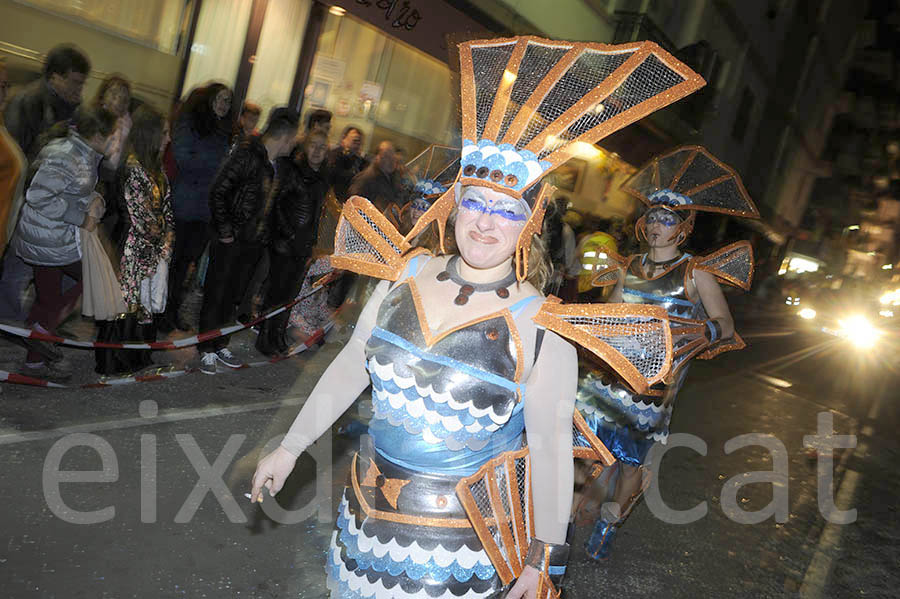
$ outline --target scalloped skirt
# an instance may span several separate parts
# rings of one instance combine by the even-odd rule
[[[501,590],[502,584],[454,492],[459,477],[418,473],[394,464],[371,450],[354,457],[348,483],[344,490],[327,556],[327,583],[332,597],[344,599],[417,599],[488,598]]]

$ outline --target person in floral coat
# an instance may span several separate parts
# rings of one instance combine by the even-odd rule
[[[162,169],[162,152],[169,140],[168,124],[160,113],[145,105],[135,111],[130,140],[130,151],[126,161],[122,193],[130,222],[130,226],[121,261],[120,279],[125,302],[130,311],[141,310],[140,320],[146,320],[150,315],[164,312],[166,303],[168,270],[174,239],[174,219],[168,181]]]

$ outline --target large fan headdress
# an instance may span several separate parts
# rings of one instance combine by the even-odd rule
[[[432,144],[405,165],[406,171],[414,182],[412,203],[422,205],[426,211],[434,201],[448,190],[455,180],[459,167],[459,159],[460,153],[459,148],[436,144]]]
[[[521,262],[527,263],[527,250],[533,234],[539,234],[544,204],[550,195],[545,189],[535,198],[523,194],[545,175],[578,153],[579,143],[591,144],[706,85],[701,77],[651,41],[619,45],[558,41],[529,37],[469,41],[459,45],[462,106],[462,142],[460,184],[488,187],[524,201],[531,216],[519,239],[516,257],[519,280],[528,275]],[[409,239],[435,220],[441,232],[456,200],[452,188],[436,203],[409,234]]]
[[[746,190],[739,175],[733,168],[719,160],[703,147],[694,145],[679,147],[667,153],[653,158],[622,184],[622,190],[638,199],[649,207],[663,205],[675,211],[708,211],[749,218],[760,218],[759,212]]]
[[[685,145],[653,158],[622,184],[622,190],[644,203],[648,208],[661,207],[679,214],[683,220],[677,227],[675,234],[683,233],[680,244],[687,238],[693,228],[696,212],[703,211],[720,213],[749,218],[760,218],[759,212],[746,190],[739,175],[733,168],[719,160],[703,147],[695,145]],[[635,231],[638,239],[645,238],[645,216],[635,222]]]

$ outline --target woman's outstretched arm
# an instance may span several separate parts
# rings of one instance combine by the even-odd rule
[[[353,334],[345,347],[335,358],[321,376],[279,447],[260,461],[252,479],[252,501],[261,501],[263,485],[274,495],[279,491],[293,468],[299,455],[329,428],[346,411],[369,384],[369,378],[366,370],[365,345],[375,325],[378,310],[388,290],[388,282],[382,281],[378,285],[361,313]]]

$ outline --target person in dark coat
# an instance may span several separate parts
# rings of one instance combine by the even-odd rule
[[[344,130],[340,144],[329,152],[327,158],[327,167],[336,199],[341,203],[349,197],[349,186],[354,177],[366,168],[366,161],[360,153],[363,141],[363,133],[358,127],[350,125]]]
[[[291,157],[279,159],[278,172],[271,216],[270,264],[269,287],[264,301],[265,310],[269,310],[287,302],[296,297],[302,284],[310,257],[317,240],[319,219],[328,188],[328,179],[324,165],[327,148],[327,138],[323,132],[312,131],[305,138]],[[264,355],[273,356],[286,353],[290,348],[285,338],[285,331],[290,311],[286,311],[263,322],[255,347]]]
[[[12,97],[5,108],[4,119],[7,130],[24,154],[28,162],[33,162],[40,150],[47,141],[46,134],[53,125],[62,121],[70,121],[81,102],[84,83],[90,69],[90,63],[86,55],[72,45],[59,45],[50,50],[44,68],[43,77],[33,82]],[[0,317],[20,321],[26,317],[22,297],[33,277],[33,270],[18,257],[15,252],[6,252],[3,261],[3,274],[0,283]]]
[[[261,136],[252,136],[232,152],[216,177],[209,194],[209,204],[216,238],[211,245],[209,265],[205,282],[203,302],[200,318],[200,331],[209,331],[221,327],[233,319],[235,305],[242,298],[254,269],[269,241],[269,231],[273,181],[275,170],[273,163],[278,157],[287,155],[294,144],[298,126],[298,116],[289,108],[277,108],[271,112],[265,131]],[[207,374],[216,374],[218,362],[232,369],[243,365],[228,349],[228,335],[199,343],[198,349],[201,353],[200,370]]]
[[[185,330],[191,327],[177,318],[191,266],[198,262],[211,238],[211,214],[208,201],[211,185],[229,150],[232,116],[231,106],[232,94],[230,89],[218,82],[194,91],[185,102],[175,120],[172,137],[172,147],[178,174],[172,184],[172,200],[175,218],[175,245],[170,276],[167,315],[163,328],[168,329],[175,325]]]
[[[389,141],[382,141],[378,146],[376,155],[372,163],[364,170],[354,177],[349,188],[349,196],[360,196],[370,201],[382,214],[393,204],[398,204],[402,195],[402,191],[396,177],[394,175],[397,168],[397,162],[393,144]]]
[[[48,54],[42,78],[28,85],[11,99],[4,112],[5,122],[8,130],[31,162],[43,146],[40,136],[57,122],[70,120],[81,103],[84,83],[91,67],[90,62],[86,55],[73,45],[60,45],[53,48]]]

